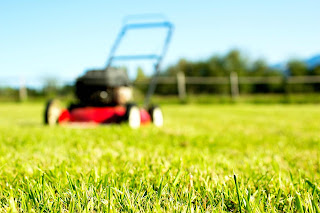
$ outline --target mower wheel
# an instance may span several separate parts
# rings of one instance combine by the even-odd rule
[[[58,120],[59,117],[61,113],[61,109],[59,101],[55,99],[52,99],[47,102],[44,115],[44,123],[51,126],[57,124]]]
[[[163,125],[163,114],[161,109],[159,109],[161,108],[157,106],[153,106],[149,108],[149,113],[151,117],[153,124],[157,127],[162,127]]]
[[[126,108],[126,112],[125,117],[126,122],[128,122],[129,126],[134,129],[139,128],[141,123],[140,111],[137,105],[133,104],[127,104]]]

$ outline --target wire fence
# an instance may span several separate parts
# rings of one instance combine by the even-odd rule
[[[263,84],[267,85],[278,84],[295,85],[299,84],[304,85],[320,83],[320,75],[316,76],[250,76],[238,76],[236,72],[231,72],[230,76],[216,77],[197,77],[185,76],[184,72],[180,72],[175,76],[166,77],[164,76],[160,76],[156,77],[157,84],[162,85],[176,85],[177,94],[180,99],[185,99],[187,95],[187,89],[186,89],[188,85],[224,85],[229,88],[230,94],[233,99],[240,95],[240,90],[242,85],[256,85]],[[30,81],[26,81],[20,78],[0,78],[0,86],[10,85],[16,88],[19,88],[19,95],[22,100],[27,96],[26,87],[30,87]],[[137,86],[142,85],[146,86],[150,83],[150,79],[145,79],[141,80],[135,80],[133,84]],[[43,84],[39,81],[32,81],[32,86],[36,88],[40,88]],[[63,83],[59,80],[58,82]]]
[[[178,95],[180,99],[184,99],[187,94],[186,89],[187,85],[229,85],[230,89],[230,95],[234,98],[240,95],[240,85],[244,85],[273,84],[285,84],[289,85],[300,84],[311,84],[320,83],[320,76],[284,76],[286,77],[278,76],[238,76],[236,72],[231,72],[230,76],[220,77],[194,77],[186,76],[181,72],[176,75],[177,76],[165,77],[161,76],[156,78],[157,84],[176,84],[177,86]],[[145,85],[150,83],[151,80],[145,79],[143,80],[138,80],[133,83],[136,85]]]

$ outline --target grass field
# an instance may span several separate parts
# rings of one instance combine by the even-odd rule
[[[319,212],[320,184],[320,105],[249,105],[245,104],[225,105],[164,105],[165,125],[161,130],[149,125],[137,130],[132,130],[125,125],[115,126],[103,126],[96,128],[84,129],[65,127],[47,127],[42,125],[43,104],[22,104],[6,103],[0,105],[0,211],[71,212],[119,212],[180,211],[211,212],[234,211],[249,212]]]

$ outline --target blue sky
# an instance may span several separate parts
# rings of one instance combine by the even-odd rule
[[[319,40],[320,36],[320,29],[318,25],[320,18],[320,1],[282,0],[257,1],[251,0],[236,0],[218,1],[214,0],[192,1],[170,1],[166,0],[158,1],[137,0],[133,1],[80,1],[70,0],[40,1],[30,0],[26,1],[0,0],[0,84],[12,84],[16,78],[23,79],[27,84],[34,85],[41,82],[45,77],[56,77],[62,81],[69,81],[91,68],[100,68],[105,66],[110,49],[121,27],[124,17],[131,14],[162,13],[175,24],[175,30],[169,50],[164,61],[163,68],[175,63],[181,58],[192,60],[205,59],[215,54],[224,54],[231,49],[236,48],[240,49],[251,59],[263,58],[269,63],[275,63],[284,61],[290,58],[307,58],[320,52]],[[133,44],[148,48],[152,40],[143,37],[142,42]],[[159,43],[155,43],[151,50],[159,49]],[[135,47],[128,44],[124,48],[132,49]]]

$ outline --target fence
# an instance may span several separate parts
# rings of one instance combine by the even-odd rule
[[[228,85],[231,97],[234,98],[238,97],[240,93],[239,90],[239,86],[247,84],[251,85],[266,84],[285,84],[289,85],[300,84],[309,84],[320,83],[320,75],[316,76],[290,76],[286,77],[278,76],[261,76],[263,77],[255,76],[238,76],[236,72],[231,72],[229,76],[219,77],[195,77],[185,76],[184,72],[180,72],[175,76],[167,77],[161,76],[156,78],[156,82],[159,84],[166,84],[177,85],[178,96],[183,101],[186,97],[187,93],[186,86],[189,85]],[[19,90],[19,97],[22,101],[27,98],[27,93],[25,81],[20,81]],[[150,80],[146,79],[147,80],[137,80],[133,83],[136,85],[150,84]]]
[[[189,77],[185,76],[183,72],[179,72],[175,77],[157,77],[156,80],[158,84],[177,84],[178,95],[180,99],[184,100],[187,94],[186,91],[186,85],[218,85],[216,84],[230,85],[230,94],[233,99],[239,96],[239,85],[244,84],[280,84],[285,82],[287,84],[307,84],[320,83],[320,76],[290,76],[286,77],[276,76],[269,76],[257,77],[253,76],[239,77],[236,72],[231,72],[229,77],[225,76],[226,77]],[[150,80],[139,80],[134,82],[136,85],[143,84],[149,84]]]

